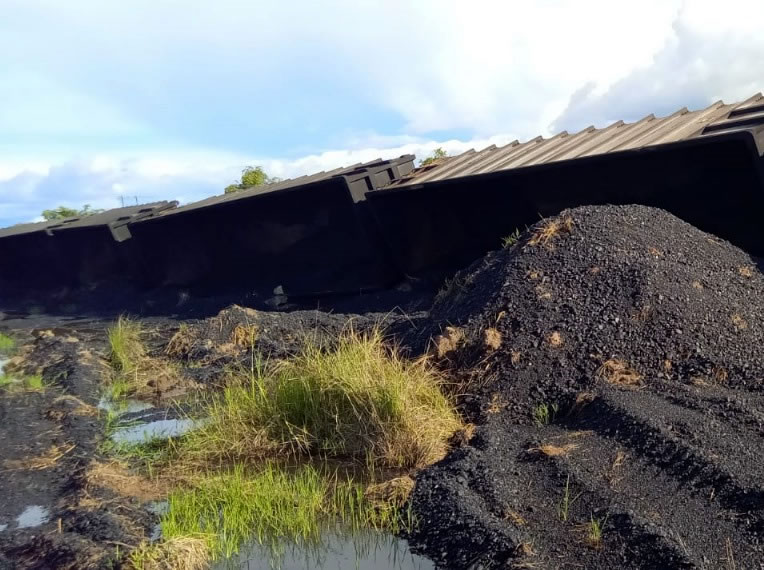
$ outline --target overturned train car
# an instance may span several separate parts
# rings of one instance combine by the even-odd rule
[[[570,207],[588,204],[641,204],[660,207],[759,256],[764,256],[764,98],[759,94],[733,106],[719,102],[699,111],[682,110],[662,119],[651,115],[633,123],[618,122],[601,129],[590,127],[580,132],[472,151],[414,169],[414,155],[362,164],[215,197],[183,206],[167,202],[117,209],[84,218],[21,225],[0,230],[0,304],[7,304],[15,298],[64,299],[69,291],[112,290],[127,286],[137,291],[178,289],[209,296],[281,289],[290,296],[355,293],[387,287],[408,276],[437,281],[500,245],[502,237]]]

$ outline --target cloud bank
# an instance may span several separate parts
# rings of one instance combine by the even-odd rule
[[[636,120],[649,113],[668,114],[681,107],[701,108],[722,97],[728,102],[743,99],[764,88],[764,39],[759,29],[764,17],[764,4],[746,0],[731,0],[722,5],[701,0],[650,0],[630,2],[554,0],[535,2],[477,0],[473,2],[381,0],[290,3],[279,1],[134,0],[128,4],[90,0],[4,0],[0,28],[0,226],[32,219],[43,209],[61,204],[112,207],[124,200],[177,199],[186,202],[223,191],[245,165],[260,164],[273,176],[290,177],[380,157],[387,158],[411,151],[421,156],[441,145],[453,153],[490,144],[624,120]]]

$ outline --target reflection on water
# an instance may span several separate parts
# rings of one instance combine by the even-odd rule
[[[44,507],[35,505],[27,507],[16,519],[17,527],[18,529],[26,528],[30,528],[38,526],[48,521],[49,517],[49,511]]]
[[[129,414],[136,413],[153,408],[152,404],[133,399],[129,399],[125,401],[118,401],[116,402],[106,396],[102,396],[97,407],[103,410],[113,412],[119,414]]]
[[[194,420],[186,418],[182,419],[167,419],[150,422],[117,429],[112,433],[112,440],[118,444],[137,444],[142,443],[156,439],[166,439],[172,437],[176,437],[187,432],[199,423]]]
[[[302,546],[287,546],[282,554],[277,555],[267,547],[256,545],[246,548],[234,559],[215,565],[212,570],[259,570],[263,569],[296,570],[312,569],[319,570],[432,570],[436,568],[433,562],[411,552],[406,541],[385,533],[368,531],[351,537],[335,534],[325,537],[320,545]]]

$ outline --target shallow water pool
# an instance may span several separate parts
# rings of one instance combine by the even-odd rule
[[[49,520],[49,512],[45,507],[34,505],[26,508],[16,519],[16,528],[22,529],[25,528],[32,528],[41,525]]]
[[[304,570],[308,568],[318,570],[435,570],[433,561],[412,553],[406,541],[385,533],[366,532],[351,537],[336,535],[324,538],[321,545],[317,547],[287,546],[282,556],[275,558],[266,547],[255,545],[245,549],[234,559],[213,565],[213,570],[266,570],[271,568],[281,570]]]
[[[138,444],[157,439],[165,439],[179,436],[187,432],[199,424],[198,421],[186,418],[181,419],[166,419],[133,425],[116,429],[111,436],[113,441],[118,444]]]

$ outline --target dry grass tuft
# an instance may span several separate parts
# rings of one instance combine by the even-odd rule
[[[437,336],[434,341],[436,354],[439,359],[446,357],[450,353],[456,351],[463,342],[465,337],[463,329],[457,327],[447,326],[442,334]]]
[[[594,394],[587,392],[582,392],[577,394],[575,400],[573,404],[568,411],[568,416],[574,416],[580,413],[586,406],[592,402],[595,398]]]
[[[569,443],[561,446],[550,444],[545,444],[532,448],[528,449],[528,453],[540,454],[549,457],[567,456],[572,451],[578,448],[578,444]]]
[[[742,266],[738,268],[738,270],[739,274],[745,278],[749,278],[753,277],[754,272],[754,268],[751,266]]]
[[[602,364],[597,371],[597,375],[610,384],[628,388],[636,388],[643,385],[641,374],[629,366],[625,361],[617,359],[609,359]]]
[[[516,365],[520,363],[522,357],[522,353],[518,350],[512,350],[510,353],[510,360],[511,364]]]
[[[533,246],[542,245],[548,247],[552,247],[552,240],[564,233],[571,234],[574,225],[571,217],[566,217],[562,219],[558,217],[547,221],[547,222],[535,231],[528,243]]]
[[[61,446],[53,445],[40,456],[36,457],[27,458],[20,460],[7,460],[3,462],[5,468],[11,470],[44,470],[52,468],[56,466],[59,460],[75,449],[76,445],[72,444]]]
[[[504,518],[509,521],[516,526],[521,527],[519,526],[524,526],[527,524],[527,520],[514,510],[506,510],[504,514]]]
[[[723,384],[727,382],[729,375],[728,371],[722,367],[715,367],[712,372],[711,379],[712,377],[713,381],[719,384]]]
[[[239,324],[234,329],[231,336],[231,343],[238,347],[249,347],[253,346],[258,336],[258,329],[256,325],[252,324],[246,326]]]
[[[515,550],[516,555],[521,556],[535,556],[536,552],[533,547],[532,543],[525,542],[518,545]]]
[[[155,544],[143,543],[131,553],[130,561],[134,570],[205,570],[209,568],[210,556],[207,537],[203,536],[179,536]]]
[[[394,508],[398,509],[402,508],[408,499],[415,486],[415,480],[408,476],[403,476],[379,483],[370,485],[366,489],[364,494],[365,498],[380,508]]]
[[[450,439],[449,444],[450,448],[455,448],[467,445],[474,436],[477,427],[473,423],[468,423],[461,429],[456,431]]]
[[[484,345],[493,350],[496,350],[500,348],[502,344],[502,335],[497,329],[493,328],[489,328],[484,331]]]
[[[547,338],[548,343],[553,347],[559,347],[563,345],[564,341],[562,334],[558,331],[553,331]]]
[[[704,288],[701,282],[697,281],[693,281],[692,283],[692,287],[697,290],[703,290]]]
[[[748,324],[746,320],[739,314],[735,314],[731,317],[731,321],[736,330],[739,331],[745,330],[748,328]]]
[[[535,292],[539,300],[548,300],[552,298],[552,293],[546,285],[540,284],[535,287]]]
[[[502,397],[499,393],[493,393],[489,405],[486,410],[486,413],[491,414],[495,414],[499,413],[509,405]]]
[[[97,416],[99,412],[97,408],[86,403],[75,396],[69,394],[65,394],[56,398],[51,404],[51,408],[55,409],[60,408],[69,408],[71,413],[76,416],[91,417]]]
[[[136,498],[144,502],[160,499],[166,497],[175,482],[167,473],[160,477],[147,478],[130,470],[125,463],[118,461],[110,461],[105,463],[92,461],[85,474],[85,482],[88,487],[104,488],[120,496]]]
[[[178,330],[170,340],[164,350],[165,354],[173,358],[186,357],[190,354],[194,346],[196,339],[195,335],[186,324],[181,324]]]

